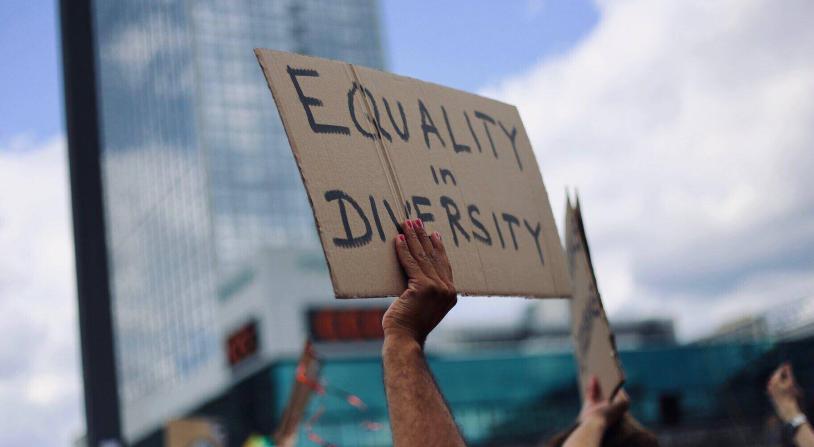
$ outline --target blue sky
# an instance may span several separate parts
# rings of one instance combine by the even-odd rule
[[[548,57],[566,52],[595,25],[598,19],[598,12],[591,1],[584,0],[528,1],[508,1],[472,0],[464,2],[413,1],[385,0],[383,4],[383,22],[389,59],[389,71],[469,91],[474,91],[514,74],[524,71]]]
[[[470,91],[474,91],[514,73],[521,72],[547,57],[566,51],[591,29],[598,19],[597,10],[588,0],[524,1],[500,2],[485,0],[474,0],[463,3],[447,2],[383,0],[382,5],[382,25],[389,69],[397,73]],[[0,4],[0,60],[6,61],[0,69],[0,141],[24,134],[36,139],[48,138],[63,131],[60,55],[56,2],[52,0],[3,0]]]
[[[55,2],[51,0],[5,0],[0,3],[0,60],[4,61],[0,67],[0,141],[22,134],[28,134],[35,138],[46,138],[62,132],[62,102],[57,33],[57,18],[55,12]]]

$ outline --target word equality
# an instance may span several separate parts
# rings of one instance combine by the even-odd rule
[[[473,146],[480,154],[489,149],[496,160],[500,158],[498,147],[510,146],[519,169],[523,167],[517,148],[517,127],[513,125],[509,126],[482,111],[473,110],[471,114],[467,110],[461,111],[468,131],[456,135],[450,121],[450,115],[445,106],[440,105],[440,115],[443,120],[443,128],[436,124],[438,115],[434,119],[430,110],[422,99],[417,99],[416,108],[419,118],[405,112],[405,108],[401,101],[395,100],[395,107],[398,111],[398,118],[395,117],[394,108],[386,97],[381,96],[381,108],[371,90],[353,81],[347,91],[347,103],[348,115],[356,130],[365,137],[372,140],[383,139],[392,142],[394,135],[406,143],[419,132],[427,149],[431,149],[434,144],[445,148],[449,144],[455,153],[473,153]],[[304,78],[319,78],[321,74],[316,69],[294,68],[288,64],[287,72],[303,108],[311,129],[315,133],[351,135],[351,127],[343,125],[318,121],[314,115],[314,109],[323,106],[323,100],[304,92]],[[355,100],[357,96],[361,99],[369,101],[370,106],[358,111]],[[389,126],[384,126],[382,122],[382,109],[388,118]],[[420,132],[410,128],[419,122]]]

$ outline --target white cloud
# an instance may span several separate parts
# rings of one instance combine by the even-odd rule
[[[66,445],[81,431],[83,426],[78,354],[74,272],[65,145],[61,137],[42,142],[20,137],[0,144],[0,326],[4,334],[0,339],[0,413],[0,445]]]
[[[779,8],[771,0],[666,2],[645,0],[599,2],[601,17],[597,27],[573,51],[542,63],[528,72],[486,89],[485,94],[518,105],[539,159],[556,214],[562,214],[565,185],[578,187],[583,201],[588,235],[593,248],[600,286],[612,316],[669,315],[677,317],[681,334],[688,337],[711,330],[714,325],[739,313],[742,305],[754,310],[800,293],[814,294],[814,188],[809,178],[814,169],[814,58],[814,29],[808,20],[814,13],[814,3],[802,0],[789,2]]]

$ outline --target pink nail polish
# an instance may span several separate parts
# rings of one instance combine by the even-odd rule
[[[408,220],[405,223],[406,227],[411,229],[413,228],[413,224],[412,221]]]
[[[398,236],[399,240],[403,242],[404,240],[405,242],[405,236],[403,234],[399,234]]]
[[[415,222],[416,222],[416,226],[420,228],[423,228],[423,223],[421,219],[416,219]]]

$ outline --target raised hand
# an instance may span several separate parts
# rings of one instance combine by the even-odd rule
[[[457,296],[453,281],[452,270],[440,234],[435,232],[428,236],[421,220],[416,219],[403,222],[403,233],[395,238],[397,256],[408,278],[407,288],[398,299],[393,302],[385,314],[383,320],[383,328],[386,336],[407,336],[423,345],[427,336],[456,304]]]

